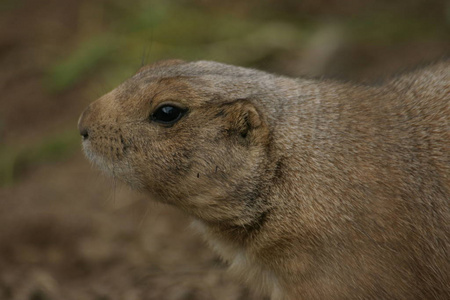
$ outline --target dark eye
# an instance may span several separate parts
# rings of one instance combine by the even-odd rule
[[[152,120],[159,123],[166,124],[170,125],[175,123],[183,116],[186,111],[187,110],[171,105],[164,105],[160,107],[151,115],[151,120]]]

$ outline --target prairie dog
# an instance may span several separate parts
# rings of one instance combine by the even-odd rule
[[[90,105],[81,116],[78,125],[87,157],[107,173],[150,195],[155,200],[173,205],[191,215],[209,243],[230,265],[231,271],[263,294],[275,299],[450,299],[450,62],[442,62],[399,77],[377,87],[347,84],[324,80],[293,79],[250,69],[206,61],[190,62],[173,60],[156,63],[140,69],[135,75]]]

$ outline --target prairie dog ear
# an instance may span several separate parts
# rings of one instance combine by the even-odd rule
[[[238,138],[239,142],[246,145],[257,143],[267,140],[268,128],[261,114],[249,100],[245,99],[240,99],[230,103],[228,103],[223,106],[223,110],[227,124],[226,130],[230,136]]]

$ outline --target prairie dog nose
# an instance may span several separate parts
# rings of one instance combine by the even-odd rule
[[[84,110],[80,117],[78,121],[78,129],[83,139],[84,140],[88,139],[89,135],[89,131],[87,126],[85,120],[86,115],[90,109],[89,107]]]

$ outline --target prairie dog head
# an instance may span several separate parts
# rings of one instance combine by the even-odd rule
[[[87,157],[102,170],[137,189],[147,191],[155,200],[174,205],[207,222],[214,223],[218,222],[232,226],[244,225],[251,222],[265,208],[259,199],[264,189],[257,178],[267,176],[266,166],[269,149],[269,129],[264,116],[251,100],[252,95],[245,89],[235,85],[231,90],[227,80],[232,82],[235,76],[240,76],[256,71],[209,62],[185,63],[181,61],[164,61],[143,68],[134,76],[90,105],[80,117],[78,126],[83,139],[83,148]]]

